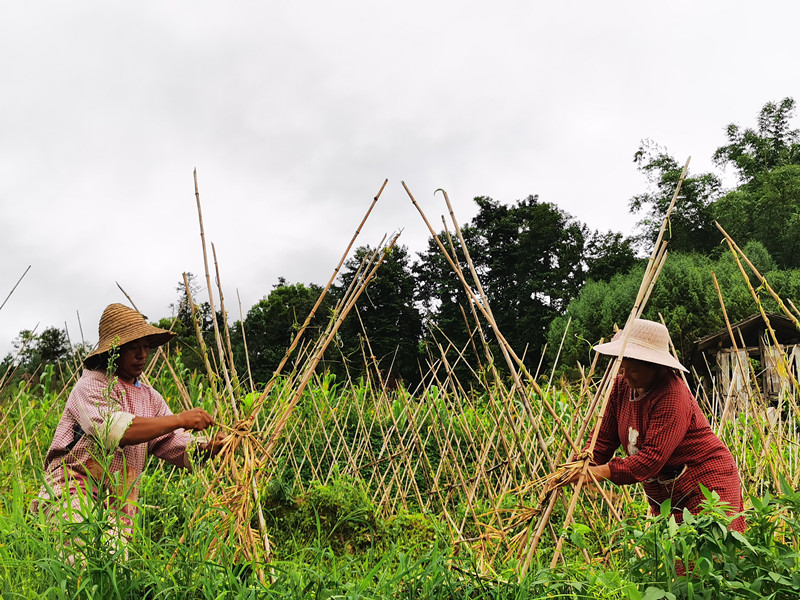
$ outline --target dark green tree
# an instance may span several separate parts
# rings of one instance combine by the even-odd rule
[[[409,387],[420,380],[419,347],[422,331],[422,315],[415,303],[416,280],[413,274],[407,247],[402,245],[393,247],[377,271],[375,276],[361,296],[353,310],[344,321],[339,331],[343,354],[348,357],[350,372],[363,372],[365,354],[371,368],[377,368],[385,380],[393,382],[401,378]],[[373,250],[368,245],[356,249],[353,257],[346,262],[338,286],[341,293],[349,287],[364,257],[372,254]]]
[[[20,371],[28,373],[32,373],[38,366],[41,362],[37,347],[38,337],[33,330],[24,329],[20,331],[17,337],[12,343],[16,364]]]
[[[586,280],[609,281],[614,275],[627,273],[638,261],[635,250],[636,240],[629,237],[625,237],[620,233],[609,231],[605,233],[595,231],[589,237],[586,243],[584,260],[586,264]]]
[[[62,375],[66,375],[71,371],[72,363],[71,359],[74,351],[70,344],[65,330],[54,327],[48,327],[38,334],[30,330],[22,330],[12,344],[14,351],[6,356],[0,364],[0,379],[10,367],[16,367],[16,378],[26,375],[40,375],[45,367],[65,362],[65,369],[55,369],[56,381],[63,384]],[[80,357],[75,357],[79,361]]]
[[[72,350],[66,332],[62,329],[54,327],[48,327],[39,334],[36,344],[36,351],[42,363],[47,364],[53,364],[68,357]]]
[[[38,334],[30,330],[22,330],[12,344],[14,348],[14,353],[17,357],[17,364],[22,371],[32,373],[38,369],[42,364],[53,364],[68,357],[71,349],[67,336],[64,330],[54,327],[48,327]]]
[[[742,129],[738,124],[730,123],[725,130],[729,143],[717,149],[714,155],[715,162],[721,166],[731,165],[735,167],[741,183],[748,184],[759,178],[763,174],[781,166],[800,163],[800,131],[791,128],[790,123],[795,111],[795,100],[788,97],[777,103],[767,102],[758,114],[756,128],[748,128]]]
[[[721,183],[718,177],[710,172],[693,175],[687,173],[670,220],[670,225],[667,235],[670,251],[707,253],[716,248],[722,236],[715,227],[712,205],[720,193]],[[649,190],[632,198],[628,204],[632,213],[645,212],[639,223],[639,241],[646,254],[652,249],[678,184],[683,167],[663,148],[648,140],[644,140],[633,157],[638,169],[646,176],[649,183]]]
[[[741,183],[739,187],[722,197],[714,206],[714,216],[739,245],[758,240],[764,245],[780,268],[800,268],[800,131],[790,128],[790,121],[794,113],[795,103],[790,97],[778,103],[768,103],[762,108],[757,119],[757,128],[742,129],[733,123],[727,127],[728,144],[717,149],[713,158],[721,166],[734,165]]]
[[[253,306],[248,312],[244,321],[244,327],[251,370],[255,383],[266,383],[270,379],[317,300],[322,290],[319,285],[289,284],[281,277],[270,293]],[[330,293],[325,299],[304,334],[304,340],[312,340],[319,336],[327,323],[334,300]],[[241,325],[237,321],[231,329],[231,340],[234,351],[234,359],[239,377],[243,380],[247,372],[247,366],[241,330]],[[294,358],[299,357],[299,347],[294,354]],[[293,362],[289,361],[287,369],[291,370]]]
[[[736,242],[741,245],[751,241],[757,241],[763,244],[780,268],[800,268],[800,165],[782,165],[759,175],[749,183],[727,194],[718,201],[714,208],[715,217]]]

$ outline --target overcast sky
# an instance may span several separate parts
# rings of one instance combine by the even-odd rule
[[[236,289],[246,310],[270,291],[281,275],[291,282],[325,283],[384,178],[390,181],[357,244],[376,244],[384,233],[404,230],[399,241],[415,253],[423,249],[428,232],[400,185],[404,180],[436,223],[445,208],[435,189],[446,188],[462,224],[475,215],[473,196],[487,195],[507,204],[531,194],[554,203],[593,228],[631,233],[637,218],[627,213],[628,199],[647,185],[631,160],[641,140],[648,137],[665,146],[681,163],[691,154],[693,171],[711,170],[710,154],[725,141],[724,126],[733,121],[751,127],[762,104],[798,94],[797,31],[800,3],[780,2],[399,2],[355,2],[5,2],[0,9],[0,252],[0,303],[27,267],[32,268],[0,312],[0,356],[5,355],[21,329],[67,326],[73,342],[80,341],[79,314],[86,342],[96,343],[98,319],[107,303],[126,301],[114,282],[120,283],[150,320],[167,317],[183,272],[204,273],[192,175],[197,167],[207,240],[215,243],[228,310],[237,317]]]

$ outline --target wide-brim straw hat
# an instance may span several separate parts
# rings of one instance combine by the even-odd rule
[[[107,306],[101,317],[99,325],[99,341],[96,349],[84,359],[84,363],[87,367],[96,362],[96,357],[111,350],[112,345],[121,346],[126,343],[141,339],[147,338],[151,348],[165,344],[178,334],[154,326],[149,324],[141,313],[124,305],[115,303]]]
[[[635,319],[629,327],[629,333],[624,350],[622,349],[624,338],[628,328],[618,331],[610,342],[594,346],[594,350],[601,354],[612,356],[620,356],[622,351],[623,357],[661,365],[684,371],[689,371],[670,353],[671,340],[667,327],[660,323],[642,319]]]

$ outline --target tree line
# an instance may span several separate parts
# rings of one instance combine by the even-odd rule
[[[461,230],[500,330],[532,371],[558,363],[567,368],[590,361],[589,347],[626,319],[642,277],[644,259],[654,242],[681,173],[681,164],[664,148],[647,139],[636,152],[633,160],[648,182],[646,190],[630,199],[630,211],[641,216],[636,232],[595,231],[550,202],[533,195],[507,205],[485,195],[474,198],[478,212]],[[726,190],[716,172],[687,174],[668,231],[670,255],[644,316],[665,319],[683,361],[691,359],[692,341],[723,326],[712,272],[717,275],[731,320],[747,317],[755,309],[747,286],[722,241],[715,222],[721,223],[781,295],[796,299],[800,288],[800,134],[790,126],[796,108],[792,98],[762,106],[753,128],[730,124],[725,129],[725,141],[711,157],[718,169],[733,169],[737,184]],[[406,246],[395,246],[340,331],[321,367],[339,376],[362,377],[371,368],[388,380],[414,385],[444,350],[457,351],[456,371],[468,379],[487,361],[475,336],[491,341],[490,329],[471,310],[462,286],[431,237],[426,248],[413,257]],[[290,283],[282,278],[229,330],[238,374],[251,373],[255,383],[268,381],[323,289],[315,283]],[[67,357],[73,351],[63,331],[51,327],[38,335],[25,331],[15,342],[16,353],[5,358],[5,367],[16,361],[24,372]],[[173,344],[187,368],[203,369],[186,290],[181,282],[173,311],[178,338]],[[311,322],[307,337],[323,329],[335,304],[353,278],[369,246],[361,246],[348,261]],[[207,303],[195,307],[203,334],[211,348],[214,317]],[[466,272],[469,267],[456,241],[456,253]],[[190,276],[193,296],[200,290],[195,278]],[[172,319],[161,319],[160,325],[170,327]]]

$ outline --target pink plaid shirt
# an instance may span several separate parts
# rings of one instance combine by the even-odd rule
[[[123,500],[122,511],[132,517],[136,511],[135,503],[138,498],[139,479],[144,467],[148,452],[179,467],[190,468],[187,447],[191,437],[187,431],[179,429],[146,443],[120,447],[118,443],[135,417],[160,417],[172,414],[162,396],[151,387],[139,382],[132,384],[118,381],[109,395],[107,391],[109,384],[106,374],[86,369],[70,394],[45,460],[46,479],[55,497],[76,492],[78,487],[86,493],[89,475],[95,483],[101,482]],[[104,453],[110,457],[109,474],[117,480],[117,485],[110,485],[100,462]],[[48,490],[45,486],[38,496],[44,499],[51,498]]]

